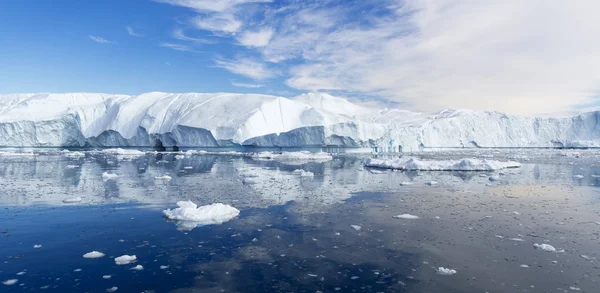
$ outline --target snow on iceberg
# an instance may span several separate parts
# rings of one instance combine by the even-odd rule
[[[114,259],[115,263],[118,265],[123,265],[132,263],[136,261],[137,259],[137,258],[134,254],[133,256],[127,255],[123,255]]]
[[[190,230],[196,227],[215,224],[221,224],[230,220],[238,216],[240,212],[238,209],[228,205],[220,203],[216,203],[199,207],[194,203],[190,201],[177,201],[178,208],[171,210],[172,209],[163,210],[164,216],[171,220],[176,220],[181,229]]]
[[[415,158],[405,159],[380,159],[370,158],[364,166],[373,168],[390,169],[412,171],[493,171],[508,168],[517,168],[521,166],[519,162],[504,162],[492,160],[467,158],[459,160],[420,160]]]

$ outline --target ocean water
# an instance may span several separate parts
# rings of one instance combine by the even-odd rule
[[[432,152],[417,155],[426,159],[451,159],[470,157],[521,161],[523,167],[493,172],[401,172],[363,168],[366,157],[341,155],[329,160],[312,161],[256,159],[238,154],[228,155],[197,154],[183,157],[173,153],[120,156],[91,151],[80,155],[45,150],[19,155],[3,153],[0,158],[0,282],[17,280],[0,285],[0,292],[108,292],[196,292],[516,292],[597,292],[600,287],[600,188],[600,151],[532,150],[487,150]],[[222,224],[195,227],[166,219],[161,210],[175,207],[180,200],[189,200],[201,205],[219,202],[236,207],[241,211],[238,217]],[[136,255],[137,262],[118,266],[113,259],[122,255]],[[105,257],[87,260],[82,254],[99,250]],[[556,251],[537,249],[535,244],[550,244]],[[292,171],[300,169],[313,173],[314,177],[298,175]],[[439,274],[439,267],[455,270],[454,274]],[[102,179],[105,172],[118,175],[113,180]],[[394,218],[402,214],[415,215],[418,219]],[[82,200],[72,203],[63,202],[78,197]],[[131,270],[139,264],[144,270]],[[171,180],[160,179],[166,174]]]

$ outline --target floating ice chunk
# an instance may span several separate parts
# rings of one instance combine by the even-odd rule
[[[530,265],[522,264],[519,266],[522,268],[528,268],[529,266]]]
[[[137,258],[134,254],[133,256],[127,255],[123,255],[114,259],[116,264],[119,265],[123,265],[132,263],[136,261],[137,259]]]
[[[576,179],[581,179],[585,177],[582,175],[574,175],[576,176],[572,176]]]
[[[400,183],[401,186],[406,186],[414,184],[413,183],[405,181]]]
[[[79,168],[79,165],[67,165],[66,168],[68,169],[72,169]]]
[[[109,275],[103,275],[103,277],[101,278],[105,279],[109,279],[113,276]]]
[[[26,273],[26,271],[22,271],[18,273],[15,275],[22,276],[20,275],[25,275]]]
[[[102,175],[103,180],[106,181],[110,180],[114,180],[118,178],[118,175],[113,173],[104,172]]]
[[[410,220],[415,219],[419,219],[419,217],[415,215],[408,214],[404,213],[406,214],[402,214],[400,215],[394,216],[394,218],[401,219],[408,219]]]
[[[141,265],[137,265],[134,267],[130,268],[130,270],[135,270],[140,271],[144,269],[145,268]]]
[[[72,152],[68,150],[63,150],[61,151],[64,156],[74,158],[81,157],[85,156],[85,153],[77,151],[74,151]]]
[[[162,175],[164,176],[159,176],[153,177],[157,180],[161,180],[168,181],[172,179],[172,177],[168,175]]]
[[[525,240],[521,238],[510,238],[509,240],[520,242],[522,242]]]
[[[106,292],[110,293],[114,292],[118,290],[118,287],[114,286],[113,287],[106,289]]]
[[[438,267],[436,270],[436,273],[440,275],[443,275],[448,276],[456,274],[457,272],[456,270],[442,267]]]
[[[403,159],[378,159],[372,158],[367,162],[365,166],[370,167],[386,169],[411,170],[415,171],[419,170],[424,171],[493,171],[508,168],[517,168],[521,166],[519,162],[503,162],[491,160],[468,159],[456,160],[431,160],[423,161],[415,158],[411,158],[407,160]]]
[[[556,252],[556,250],[552,245],[546,244],[541,244],[535,243],[533,244],[534,248],[535,248],[550,252]]]
[[[16,284],[18,281],[18,279],[11,279],[1,282],[5,285],[10,286]]]
[[[301,151],[297,152],[262,152],[252,155],[252,158],[256,160],[268,160],[291,161],[315,161],[324,162],[332,160],[333,158],[330,154],[322,152],[317,153],[313,153],[306,151]]]
[[[426,182],[425,184],[431,186],[436,185],[439,183],[436,181],[428,181],[430,182]]]
[[[161,264],[160,269],[163,270],[167,269],[171,266],[162,265]]]
[[[297,169],[292,172],[292,173],[296,175],[298,175],[302,177],[307,177],[312,178],[314,177],[314,173],[310,172],[311,171],[306,171],[302,169]]]
[[[73,198],[68,198],[63,200],[62,202],[65,203],[77,203],[82,201],[82,198],[80,197],[75,197]]]
[[[191,166],[186,166],[184,167],[183,168],[183,169],[188,170],[193,169],[193,167]]]
[[[575,291],[580,291],[580,288],[578,287],[570,286],[569,289]]]
[[[240,212],[238,209],[228,205],[220,203],[216,203],[199,207],[191,201],[180,201],[176,203],[180,208],[163,210],[163,214],[168,218],[172,220],[182,221],[186,229],[193,225],[192,230],[194,227],[215,224],[221,224],[230,220],[238,216]],[[189,225],[185,225],[187,221]]]
[[[362,227],[358,225],[351,225],[352,228],[357,231],[360,230],[361,230]]]
[[[92,259],[95,258],[100,258],[105,256],[105,254],[97,251],[91,251],[93,252],[89,252],[83,255],[84,258]]]
[[[186,157],[183,155],[177,155],[176,154],[175,159],[180,160],[184,159]]]
[[[40,248],[43,246],[40,244],[36,244],[38,245],[34,245],[33,248],[37,248],[35,249]]]
[[[103,153],[119,155],[130,156],[141,156],[145,155],[145,153],[141,151],[133,149],[111,148],[113,149],[106,149],[102,150]]]

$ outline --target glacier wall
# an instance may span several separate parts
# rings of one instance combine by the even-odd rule
[[[268,95],[219,93],[209,94],[190,93],[180,94],[152,92],[134,96],[89,93],[0,95],[0,146],[27,147],[38,146],[105,147],[126,146],[153,147],[157,145],[185,147],[213,147],[238,145],[269,147],[335,146],[348,147],[378,147],[391,150],[418,151],[427,148],[529,147],[600,147],[599,112],[589,112],[570,117],[523,117],[490,111],[446,110],[434,115],[430,115],[395,109],[380,109],[365,107],[325,94],[306,94],[290,99]]]

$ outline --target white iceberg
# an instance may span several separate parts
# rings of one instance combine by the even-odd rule
[[[10,286],[16,284],[18,281],[18,279],[8,279],[10,280],[6,280],[2,282],[5,285]]]
[[[436,269],[437,274],[442,275],[448,276],[456,274],[457,272],[456,270],[442,267],[440,267]]]
[[[130,268],[130,270],[135,270],[140,271],[144,269],[145,268],[141,265],[137,265],[134,267]]]
[[[402,214],[400,215],[394,216],[394,218],[401,219],[407,219],[411,220],[415,219],[419,219],[419,217],[415,215],[408,214],[404,213],[406,214]]]
[[[493,171],[508,168],[516,168],[520,167],[520,163],[516,162],[505,162],[483,159],[484,160],[467,158],[459,160],[420,160],[415,158],[405,159],[379,159],[373,158],[368,160],[364,166],[374,168],[413,171]]]
[[[534,243],[534,248],[539,249],[550,252],[555,252],[557,251],[556,248],[551,245],[547,244],[542,244]]]
[[[181,221],[183,225],[188,224],[187,229],[192,225],[195,227],[216,224],[221,224],[230,220],[238,216],[240,211],[232,206],[220,203],[216,203],[199,207],[194,203],[190,201],[177,201],[178,208],[171,210],[172,209],[163,210],[164,216],[172,220]]]
[[[136,261],[137,259],[137,258],[134,254],[133,256],[127,255],[123,255],[114,259],[115,263],[118,265],[123,265],[132,263]]]
[[[91,251],[93,252],[89,252],[83,255],[84,258],[92,259],[95,258],[100,258],[105,256],[105,254],[97,251]]]

